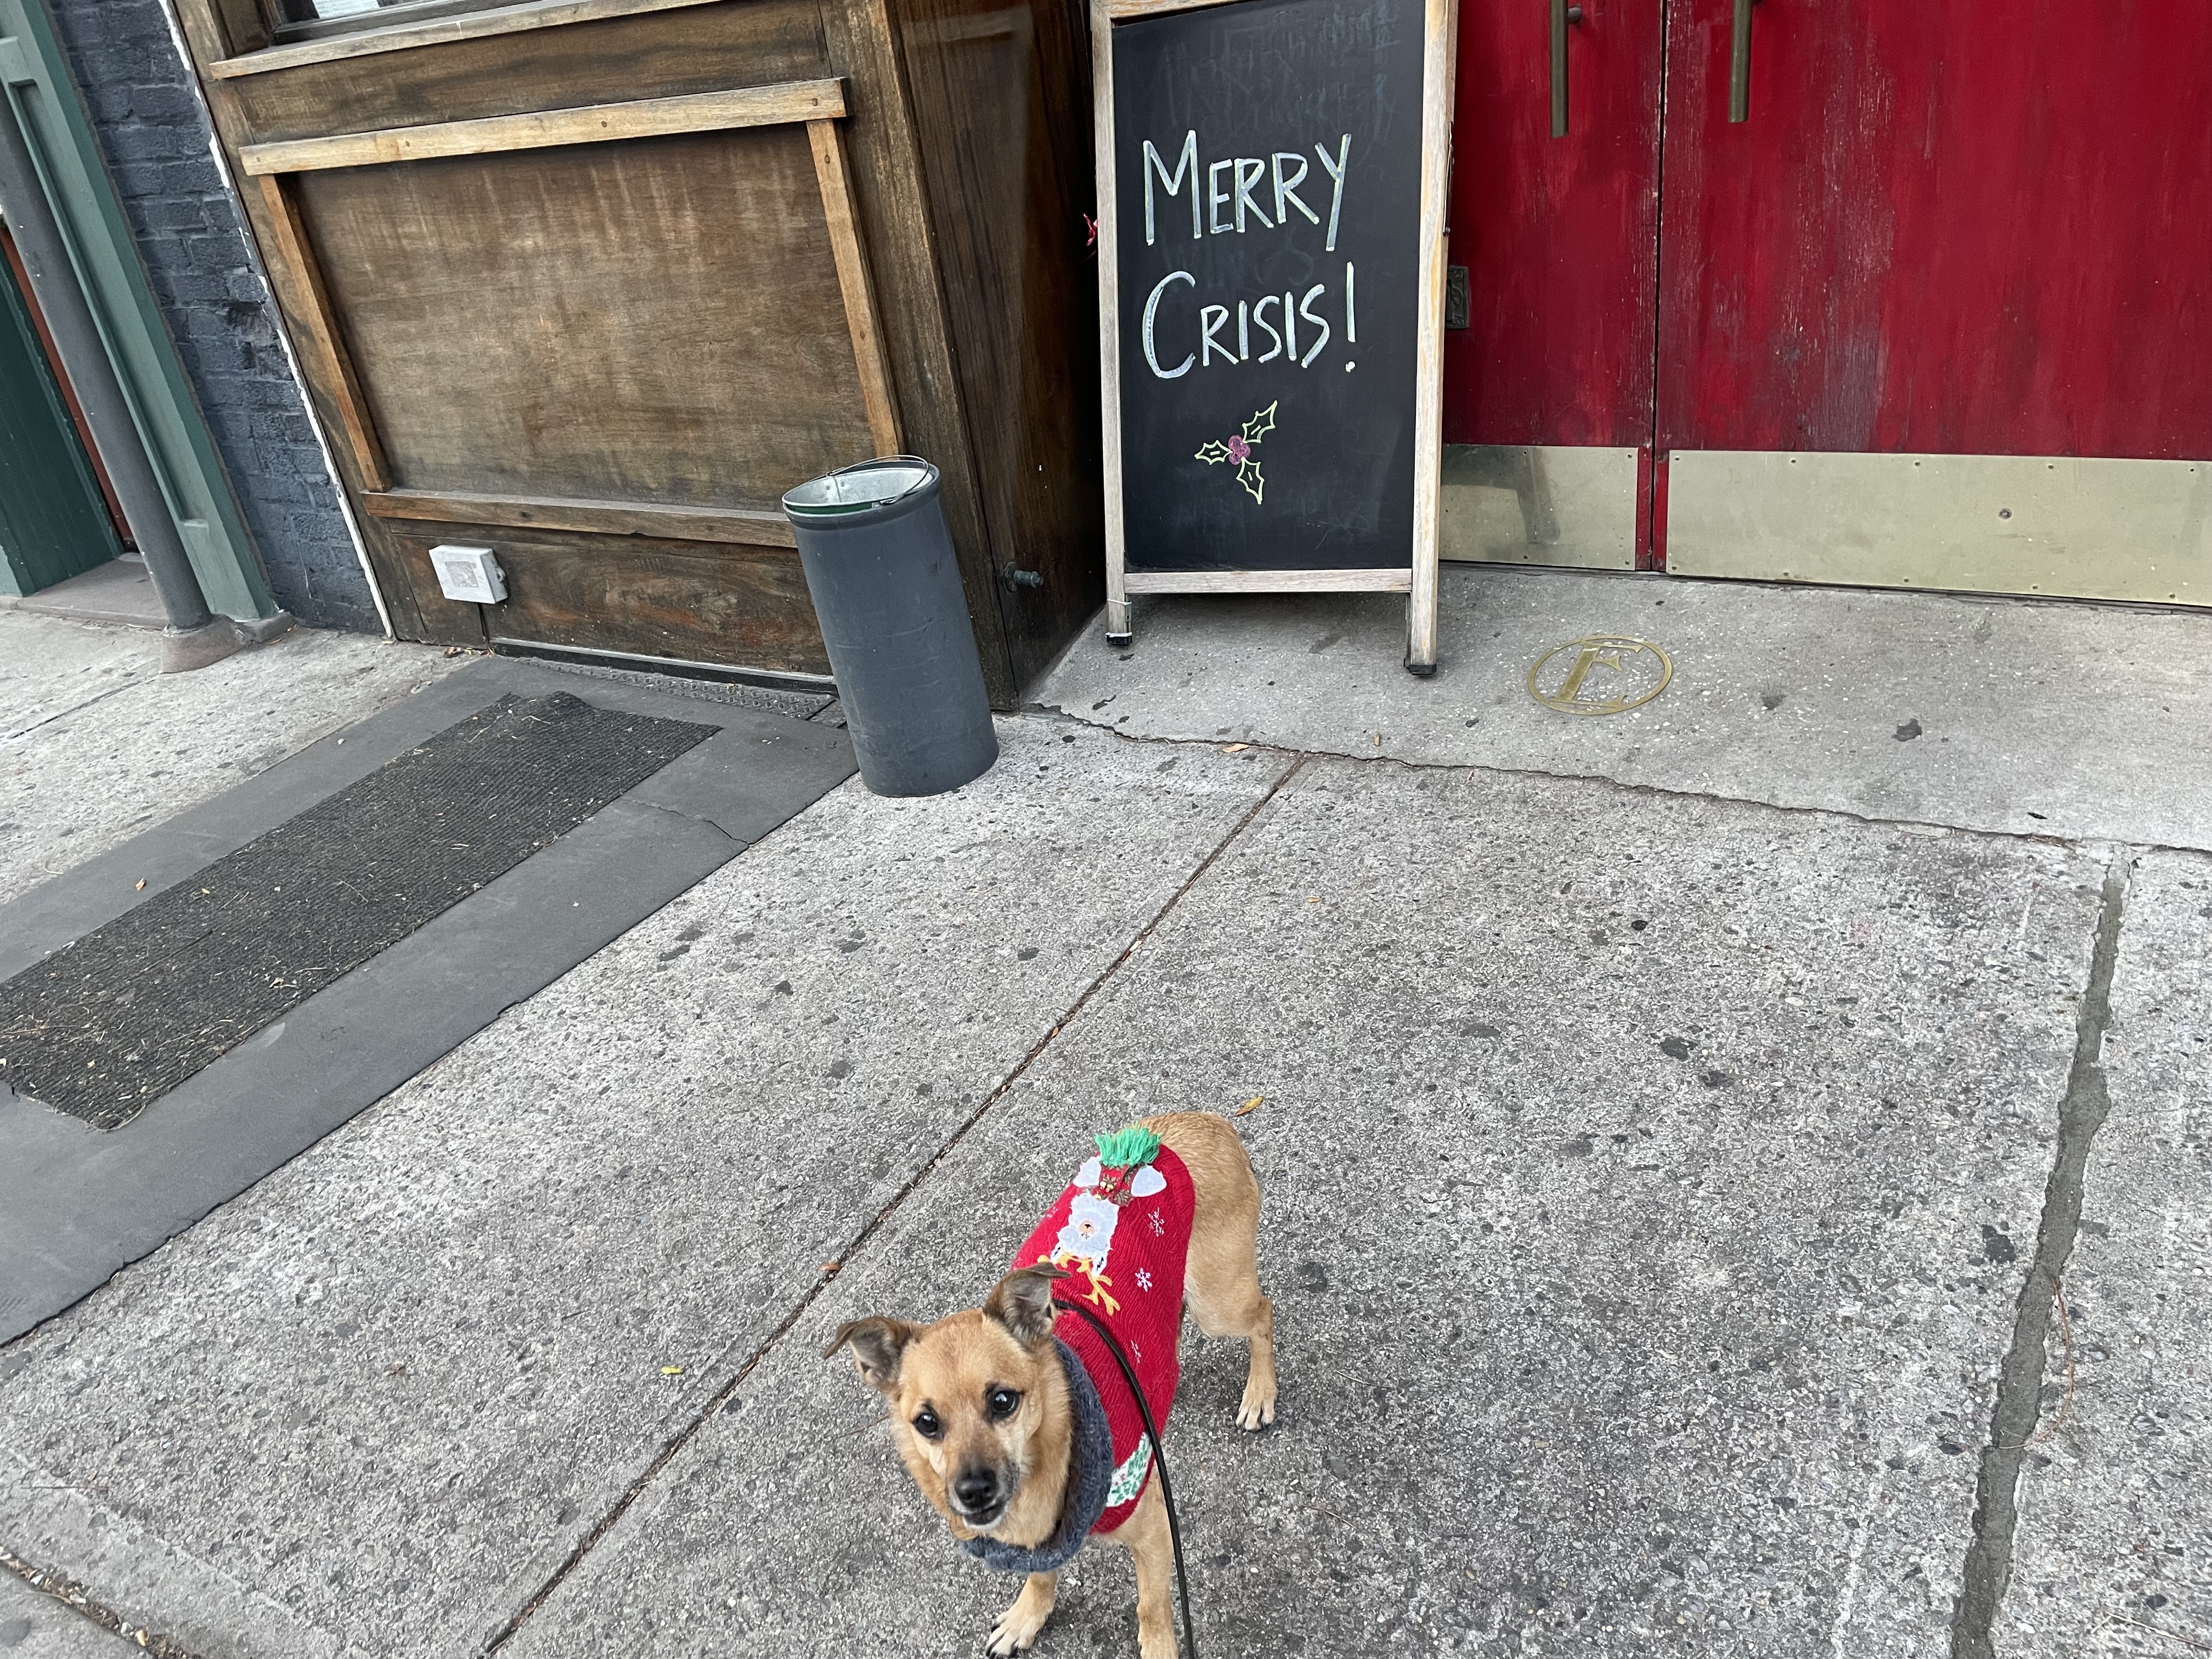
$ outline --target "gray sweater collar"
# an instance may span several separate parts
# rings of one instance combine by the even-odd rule
[[[1054,1337],[1067,1384],[1073,1427],[1070,1467],[1060,1523],[1048,1540],[1035,1547],[1011,1546],[981,1535],[960,1540],[963,1550],[996,1570],[1028,1574],[1056,1571],[1079,1551],[1104,1510],[1114,1470],[1113,1441],[1105,1411],[1086,1368],[1068,1344]]]

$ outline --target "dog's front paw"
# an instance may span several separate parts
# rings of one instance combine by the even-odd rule
[[[1264,1382],[1255,1377],[1248,1382],[1236,1419],[1237,1427],[1249,1431],[1255,1431],[1275,1420],[1277,1396],[1272,1379]]]
[[[1053,1609],[1053,1597],[1048,1593],[1039,1596],[1026,1587],[1023,1594],[999,1618],[988,1641],[986,1651],[994,1659],[1010,1659],[1010,1656],[1030,1650],[1042,1632]]]

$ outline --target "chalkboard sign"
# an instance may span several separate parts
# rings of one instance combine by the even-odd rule
[[[1449,144],[1452,0],[1094,0],[1110,638],[1127,638],[1132,592],[1401,590],[1413,596],[1407,666],[1433,670],[1444,192]]]

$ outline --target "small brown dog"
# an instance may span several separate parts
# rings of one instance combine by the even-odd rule
[[[850,1342],[861,1376],[888,1400],[896,1445],[910,1475],[970,1554],[1027,1576],[1019,1596],[994,1625],[987,1651],[1001,1658],[1032,1646],[1054,1607],[1058,1569],[1094,1531],[1131,1550],[1136,1573],[1141,1659],[1174,1659],[1178,1649],[1170,1608],[1172,1553],[1168,1520],[1128,1383],[1092,1327],[1069,1307],[1089,1306],[1115,1331],[1163,1428],[1176,1378],[1176,1339],[1184,1306],[1206,1335],[1245,1338],[1250,1366],[1236,1421],[1250,1431],[1274,1420],[1276,1397],[1272,1304],[1258,1285],[1255,1257],[1261,1190],[1240,1139],[1224,1117],[1196,1113],[1158,1116],[1106,1137],[982,1305],[924,1327],[880,1316],[847,1322],[836,1334],[824,1356]]]

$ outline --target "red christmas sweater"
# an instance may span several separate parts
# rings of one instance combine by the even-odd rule
[[[1083,1304],[1111,1329],[1143,1386],[1154,1422],[1164,1434],[1179,1377],[1178,1345],[1186,1259],[1194,1211],[1194,1188],[1187,1168],[1175,1152],[1160,1144],[1140,1167],[1114,1167],[1091,1157],[1014,1257],[1016,1269],[1049,1262],[1071,1275],[1053,1286],[1056,1300]],[[1110,1534],[1131,1515],[1151,1474],[1152,1458],[1141,1418],[1121,1370],[1096,1330],[1079,1315],[1062,1313],[1054,1332],[1080,1358],[1104,1407],[1112,1437],[1115,1471],[1105,1509],[1092,1532]]]

